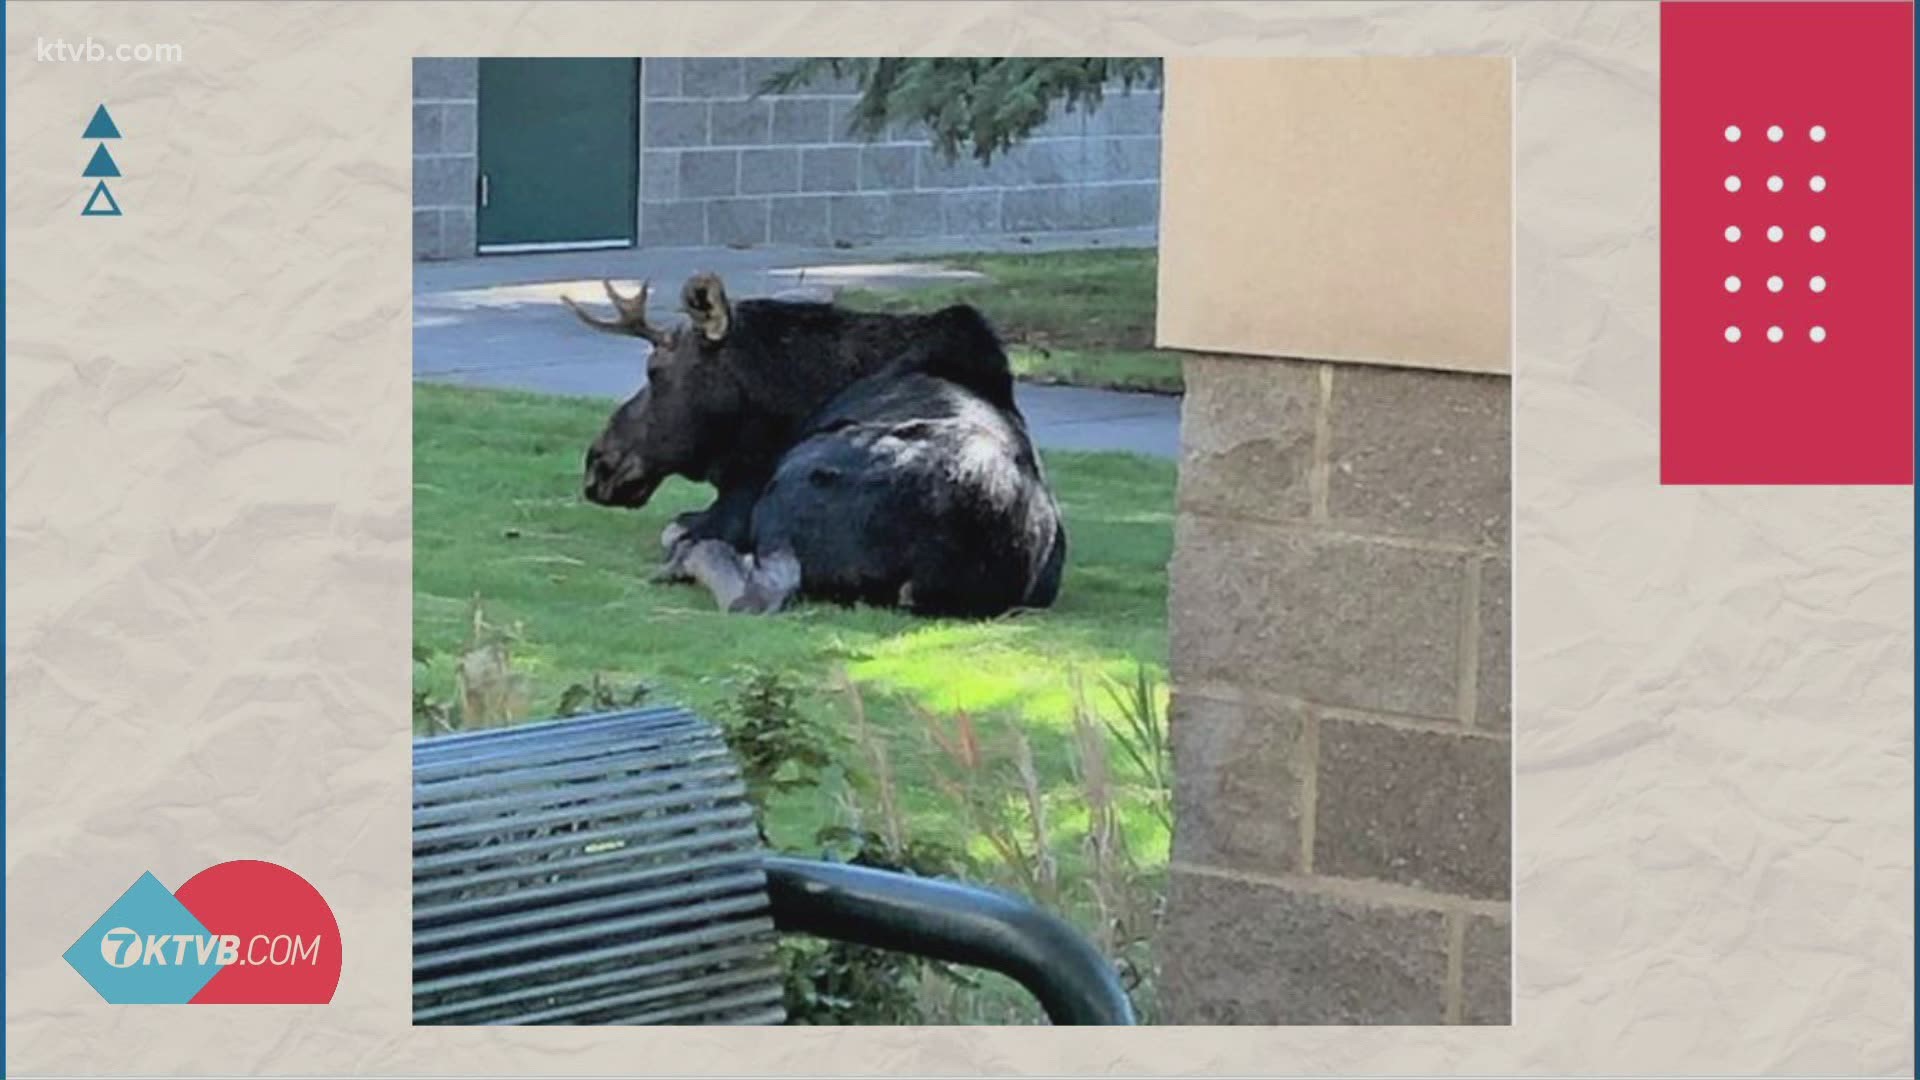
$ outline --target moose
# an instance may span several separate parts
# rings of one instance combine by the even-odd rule
[[[648,285],[629,297],[603,282],[616,316],[604,320],[562,296],[577,318],[598,330],[641,338],[651,345],[644,386],[616,409],[585,455],[584,496],[608,507],[642,508],[669,475],[711,484],[717,494],[708,508],[678,515],[660,537],[666,555],[658,579],[700,582],[725,612],[774,613],[801,595],[834,603],[896,607],[920,615],[993,617],[1014,609],[1051,606],[1060,588],[1067,543],[1060,513],[1014,397],[1010,363],[996,333],[977,309],[960,304],[927,314],[868,313],[821,302],[772,299],[729,300],[718,276],[699,272],[682,287],[683,326],[659,327],[647,321]]]

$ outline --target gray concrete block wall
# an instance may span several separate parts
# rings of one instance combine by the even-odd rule
[[[1175,824],[1168,914],[1159,939],[1160,998],[1171,1022],[1193,1024],[1509,1023],[1510,881],[1509,379],[1343,363],[1193,356],[1186,364],[1177,536],[1171,586]]]
[[[902,239],[1069,232],[1154,225],[1158,219],[1160,94],[1155,90],[1113,91],[1093,113],[1059,111],[1032,139],[984,166],[966,157],[949,162],[931,148],[923,131],[906,125],[870,143],[846,133],[858,96],[849,80],[825,80],[791,94],[756,97],[753,92],[767,76],[792,62],[782,58],[645,58],[641,64],[640,246],[645,247],[782,244],[820,246]],[[476,254],[478,59],[419,58],[414,61],[414,234],[416,259],[460,258]]]
[[[473,256],[476,251],[476,195],[478,135],[478,60],[471,58],[416,58],[413,62],[412,118],[413,124],[413,242],[415,259],[443,259]]]
[[[869,143],[846,132],[858,94],[848,81],[816,83],[790,94],[753,97],[763,78],[791,62],[780,58],[651,58],[642,62],[641,246],[796,244],[856,244],[883,240],[1062,232],[1152,225],[1158,220],[1159,91],[1112,92],[1093,114],[1059,111],[1032,139],[985,166],[966,158],[949,162],[931,148],[923,132],[908,126]]]

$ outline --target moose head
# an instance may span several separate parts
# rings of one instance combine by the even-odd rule
[[[744,399],[739,379],[723,355],[734,315],[719,277],[703,272],[687,280],[682,292],[682,306],[690,322],[673,328],[656,327],[647,321],[648,284],[643,283],[636,296],[622,296],[609,281],[603,284],[617,314],[611,320],[596,317],[565,296],[561,300],[586,324],[602,331],[641,338],[652,345],[643,387],[616,410],[585,456],[584,495],[589,501],[606,506],[644,507],[662,481],[673,474],[702,481],[722,451],[732,419],[740,414]]]

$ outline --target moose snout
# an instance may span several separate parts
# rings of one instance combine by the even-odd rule
[[[590,502],[609,507],[639,508],[646,505],[664,475],[648,469],[644,460],[631,452],[611,452],[597,445],[586,456],[582,485],[584,497]]]
[[[614,479],[615,469],[612,463],[595,447],[586,453],[583,487],[583,494],[587,501],[604,504],[610,496]]]

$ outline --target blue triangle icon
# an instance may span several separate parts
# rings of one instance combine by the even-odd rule
[[[89,140],[98,139],[116,139],[121,137],[120,133],[105,107],[102,103],[96,110],[82,137]]]
[[[83,173],[83,177],[89,178],[108,177],[120,177],[121,173],[102,142],[97,148],[92,158]]]
[[[97,184],[81,213],[84,216],[121,216],[121,210],[104,181],[100,180]],[[104,198],[107,209],[98,209],[97,204]]]

